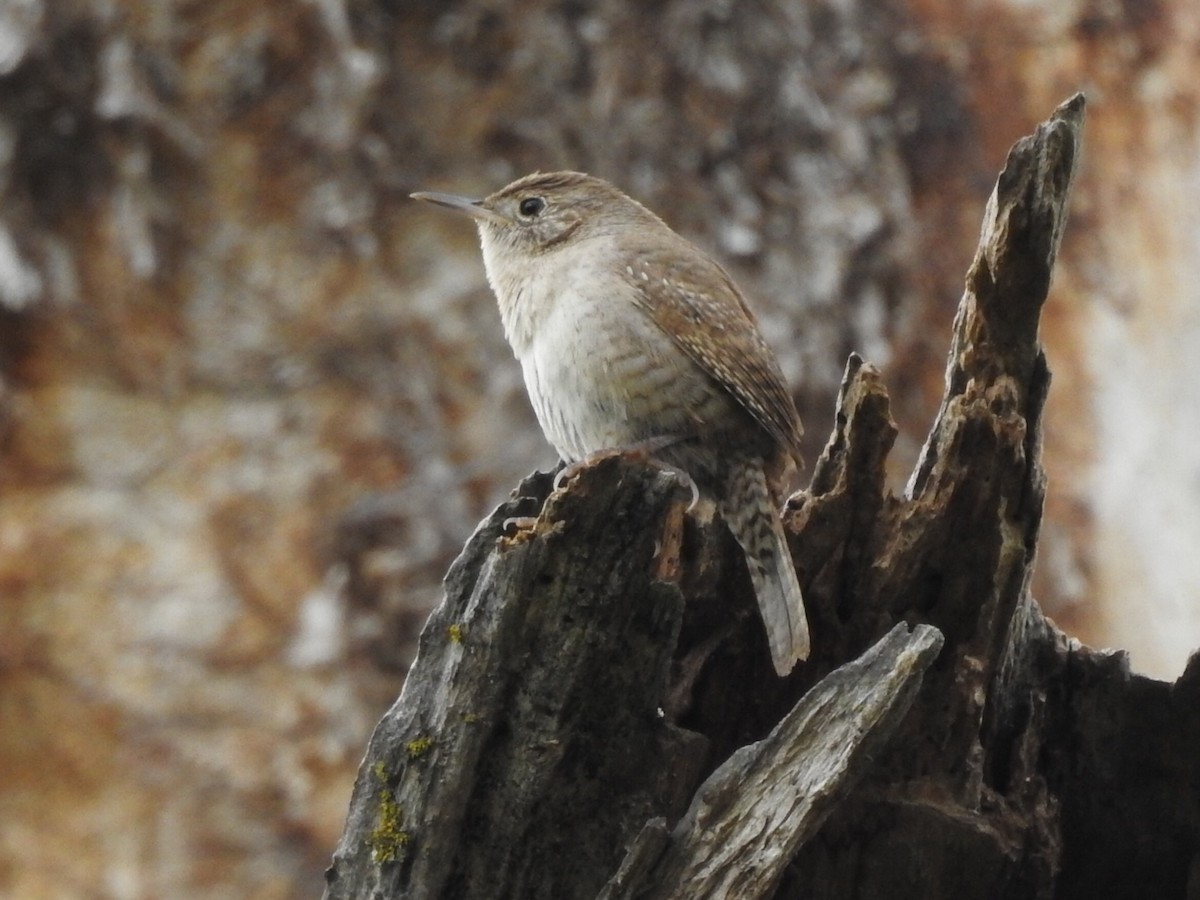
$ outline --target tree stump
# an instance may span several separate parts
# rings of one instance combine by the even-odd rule
[[[446,577],[446,598],[430,618],[403,692],[370,739],[327,881],[326,898],[795,898],[1200,897],[1200,664],[1195,659],[1174,686],[1131,675],[1122,653],[1089,651],[1043,617],[1029,591],[1046,486],[1040,459],[1043,406],[1051,377],[1036,334],[1063,228],[1084,117],[1084,98],[1076,95],[1013,147],[993,192],[954,327],[943,400],[903,497],[887,492],[884,473],[895,430],[880,373],[852,355],[839,393],[835,428],[805,490],[792,498],[784,515],[810,613],[815,653],[787,679],[775,678],[741,553],[711,512],[688,513],[688,495],[668,471],[616,456],[585,469],[557,490],[550,474],[533,475],[479,527]]]

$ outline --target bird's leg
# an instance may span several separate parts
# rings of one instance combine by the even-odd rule
[[[652,454],[685,439],[677,436],[656,436],[625,447],[601,450],[563,466],[554,477],[553,490],[558,491],[569,480],[573,478],[586,468],[606,459],[619,456],[651,462],[674,477],[691,492],[691,499],[686,511],[691,512],[700,500],[699,487],[686,471],[656,458]],[[518,516],[505,519],[501,526],[506,535],[534,527],[538,517]]]
[[[586,457],[566,465],[556,475],[553,484],[554,491],[560,489],[565,482],[574,477],[585,468],[613,456],[619,456],[652,462],[663,470],[676,478],[692,495],[686,511],[691,512],[700,501],[700,492],[696,483],[686,471],[655,457],[656,452],[686,439],[682,436],[670,435],[663,435],[646,439],[625,447],[601,450]]]

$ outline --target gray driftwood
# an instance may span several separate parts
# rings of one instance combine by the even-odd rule
[[[1200,665],[1195,661],[1173,686],[1130,675],[1124,655],[1087,650],[1045,620],[1029,592],[1046,485],[1040,461],[1042,415],[1050,374],[1037,335],[1079,152],[1084,103],[1077,95],[1013,148],[985,212],[980,244],[955,321],[943,400],[904,497],[885,489],[885,464],[896,432],[880,373],[852,355],[839,394],[836,425],[807,490],[791,498],[786,518],[812,619],[815,655],[787,680],[773,677],[740,552],[711,514],[686,512],[687,492],[653,464],[613,457],[589,468],[554,492],[548,475],[533,476],[479,528],[446,578],[446,600],[431,617],[402,695],[371,737],[327,882],[327,898],[910,898],[1194,898],[1200,895]]]

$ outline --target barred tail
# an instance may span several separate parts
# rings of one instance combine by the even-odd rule
[[[766,628],[775,669],[780,676],[788,674],[797,662],[807,659],[810,651],[810,635],[801,591],[781,523],[772,509],[773,538],[771,554],[761,559],[761,565],[749,564],[752,581]]]
[[[780,676],[788,675],[797,662],[809,657],[810,636],[800,588],[782,525],[760,464],[736,470],[730,480],[728,494],[721,506],[721,513],[744,552],[767,635],[775,669]]]

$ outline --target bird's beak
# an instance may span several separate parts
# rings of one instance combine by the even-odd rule
[[[498,224],[509,224],[509,220],[501,214],[481,205],[484,201],[455,195],[436,192],[423,192],[413,192],[410,196],[414,199],[431,203],[447,208],[464,213],[480,221],[488,221]]]

